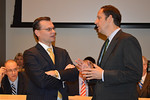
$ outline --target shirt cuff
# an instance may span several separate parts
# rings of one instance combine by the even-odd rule
[[[61,78],[59,73],[56,69],[55,72],[56,78],[60,80]]]
[[[104,83],[104,69],[102,72],[102,80]]]

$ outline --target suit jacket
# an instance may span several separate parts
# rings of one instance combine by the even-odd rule
[[[60,91],[63,97],[63,100],[68,100],[68,95],[66,91],[66,87],[64,86],[63,81],[67,81],[74,80],[78,78],[78,71],[76,68],[65,70],[64,71],[65,67],[69,64],[72,64],[72,62],[66,50],[57,47],[53,47],[55,58],[55,65],[52,61],[50,57],[44,48],[39,44],[36,45],[36,46],[29,49],[24,52],[24,60],[25,70],[29,78],[29,82],[27,92],[27,100],[57,100],[58,89]],[[50,71],[51,70],[58,70],[59,74],[60,74],[61,80],[58,79],[52,76],[45,74],[46,71]]]
[[[70,96],[80,95],[79,90],[79,79],[77,80],[72,82],[68,82],[66,83],[68,87],[67,91],[68,90],[69,97]],[[93,96],[93,92],[94,86],[96,84],[92,83],[88,83],[88,92],[89,96]]]
[[[25,95],[26,94],[27,84],[27,78],[24,74],[24,73],[19,72],[18,75],[18,83],[17,94]],[[4,94],[12,94],[11,86],[9,80],[8,81],[8,77],[6,74],[2,80],[1,88],[0,89],[1,89],[1,93]]]
[[[93,100],[136,100],[138,99],[136,87],[136,84],[140,79],[142,75],[142,69],[143,71],[142,64],[142,57],[141,48],[136,38],[129,34],[122,32],[122,30],[119,30],[110,43],[104,56],[103,55],[103,59],[100,64],[98,62],[98,66],[100,66],[103,70],[104,68],[104,81],[98,79],[95,88],[95,92],[93,96]]]
[[[150,98],[150,73],[147,73],[144,83],[142,87],[142,88],[141,90],[138,84],[137,85],[138,96],[142,98]]]

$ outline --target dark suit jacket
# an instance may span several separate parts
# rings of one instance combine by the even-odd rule
[[[69,97],[70,96],[80,95],[79,90],[79,78],[78,80],[71,82],[66,82],[66,83],[68,87],[67,91],[68,90]],[[93,96],[93,92],[94,86],[96,84],[92,83],[88,83],[88,90],[89,96]]]
[[[26,94],[27,84],[27,78],[24,74],[24,73],[19,72],[18,75],[18,85],[17,94],[21,94],[22,95]],[[2,80],[1,88],[0,89],[2,94],[12,94],[10,82],[9,83],[8,77],[6,74]]]
[[[142,57],[141,48],[136,38],[129,34],[125,33],[120,30],[114,37],[109,45],[109,46],[101,62],[101,64],[98,63],[99,66],[103,69],[104,69],[104,83],[102,80],[98,80],[95,87],[95,92],[93,96],[93,100],[137,100],[138,96],[137,95],[136,84],[140,79],[142,75]]]
[[[24,58],[25,70],[27,74],[29,77],[29,81],[27,93],[27,100],[56,100],[57,98],[58,89],[60,91],[63,97],[63,100],[68,100],[68,95],[66,91],[66,88],[63,86],[62,81],[74,80],[78,78],[78,71],[76,68],[65,70],[64,71],[65,67],[69,64],[72,64],[72,62],[66,50],[57,47],[53,47],[54,51],[55,59],[55,63],[54,65],[50,57],[43,47],[39,44],[36,45],[36,46],[29,49],[24,52]],[[51,70],[58,70],[61,78],[61,80],[58,79],[52,76],[45,74],[46,71],[50,71]]]
[[[144,83],[142,87],[142,89],[140,89],[138,83],[137,86],[138,96],[142,98],[150,98],[150,73],[147,73]]]

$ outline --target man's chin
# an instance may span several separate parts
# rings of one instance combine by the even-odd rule
[[[14,82],[17,78],[18,77],[14,77],[10,79],[10,80]]]

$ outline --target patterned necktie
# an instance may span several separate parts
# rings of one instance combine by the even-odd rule
[[[82,83],[80,96],[86,96],[86,88],[84,80],[83,79]]]
[[[55,58],[54,54],[52,50],[52,48],[48,48],[47,51],[51,54],[49,54],[54,64],[55,64]]]
[[[55,64],[55,58],[54,54],[52,50],[52,48],[48,48],[47,51],[51,54],[49,54],[54,64]],[[58,90],[58,98],[61,99],[62,99],[62,95]]]
[[[107,39],[104,44],[103,53],[101,57],[102,57],[101,60],[102,61],[107,48],[108,42],[109,44],[109,39]]]
[[[104,44],[102,50],[102,51],[99,58],[98,63],[98,65],[101,64],[102,61],[105,53],[106,52],[109,41],[109,39],[107,39]]]
[[[12,95],[17,95],[16,89],[14,84],[12,82],[11,87],[12,91]]]
[[[101,64],[102,61],[107,48],[109,41],[109,39],[107,39],[104,44],[102,49],[102,53],[100,55],[98,62],[98,64]]]
[[[141,90],[144,82],[144,81],[141,79],[139,83],[139,86]]]

